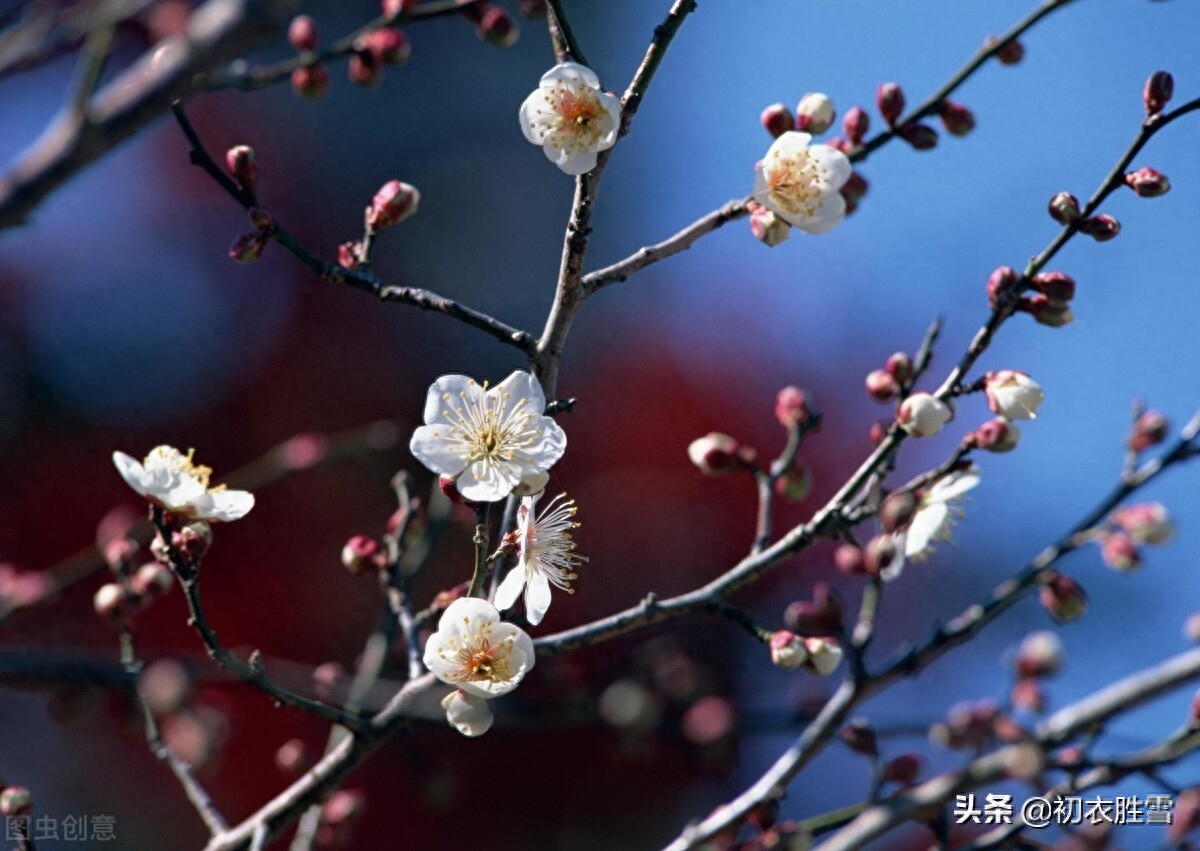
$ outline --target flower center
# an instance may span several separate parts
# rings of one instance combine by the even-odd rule
[[[493,645],[488,636],[493,622],[488,621],[480,625],[478,631],[468,635],[465,641],[451,639],[450,644],[453,649],[452,659],[456,667],[453,677],[456,682],[472,682],[487,681],[493,683],[500,683],[513,679],[512,660],[514,640],[510,637],[503,640],[498,644]]]
[[[451,437],[459,442],[463,457],[468,464],[480,461],[513,462],[516,451],[533,441],[532,435],[520,440],[521,434],[529,429],[531,418],[524,400],[509,406],[510,394],[501,394],[494,390],[488,393],[486,382],[478,399],[471,400],[465,390],[459,393],[460,405],[453,404],[453,397],[447,393],[443,398],[447,405],[442,415],[452,424]]]
[[[803,214],[810,217],[815,216],[821,193],[818,182],[821,170],[817,162],[805,151],[794,157],[781,158],[777,157],[764,176],[773,201],[790,214]]]
[[[601,124],[599,120],[604,113],[598,97],[590,89],[572,90],[562,86],[557,93],[557,112],[559,116],[559,126],[579,143],[588,146],[594,146],[598,141],[601,134]]]
[[[186,455],[173,454],[160,447],[154,450],[144,460],[144,466],[160,466],[163,461],[168,469],[196,480],[209,494],[225,490],[225,485],[210,487],[210,480],[213,471],[209,466],[194,464],[194,448],[190,448]],[[156,458],[160,463],[154,463]]]

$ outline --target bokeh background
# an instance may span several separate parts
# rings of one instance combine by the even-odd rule
[[[808,502],[779,509],[778,528],[804,520],[868,452],[867,428],[888,411],[865,397],[861,379],[895,350],[913,350],[934,315],[947,319],[932,372],[940,380],[985,316],[984,281],[996,265],[1022,265],[1057,233],[1044,205],[1060,189],[1088,196],[1137,131],[1143,81],[1158,68],[1174,72],[1180,101],[1200,94],[1199,9],[1189,0],[1078,0],[1027,35],[1020,66],[988,65],[956,95],[976,113],[977,131],[923,153],[893,142],[859,168],[872,186],[859,211],[831,234],[763,247],[739,221],[590,302],[572,328],[559,389],[580,400],[553,483],[580,502],[580,550],[591,557],[575,596],[556,600],[542,631],[575,625],[655,593],[678,594],[720,573],[748,548],[755,504],[747,481],[702,479],[685,458],[688,441],[710,430],[728,431],[772,454],[783,438],[771,412],[776,389],[803,385],[827,419],[802,452],[816,479]],[[221,474],[296,434],[395,419],[405,432],[395,448],[315,470],[263,489],[249,518],[220,530],[203,582],[212,620],[226,643],[308,667],[331,661],[351,667],[379,611],[375,586],[342,570],[338,554],[349,535],[380,532],[393,507],[389,479],[401,467],[429,480],[404,447],[430,381],[451,370],[497,381],[522,364],[512,351],[447,319],[321,284],[275,246],[254,266],[231,264],[225,248],[247,228],[243,212],[189,162],[180,131],[165,119],[80,175],[44,203],[26,226],[0,234],[0,559],[30,571],[49,567],[94,540],[97,520],[131,498],[108,459],[115,448],[138,456],[159,442],[192,447]],[[468,741],[439,724],[418,724],[350,778],[368,797],[351,848],[655,848],[752,781],[802,729],[803,708],[833,685],[771,668],[761,649],[724,622],[700,621],[647,632],[538,667],[484,740]],[[359,232],[362,207],[381,183],[396,176],[422,189],[421,214],[380,238],[375,267],[391,280],[443,292],[537,333],[550,304],[572,184],[518,133],[515,110],[553,60],[542,24],[530,22],[509,50],[482,43],[468,22],[450,17],[410,28],[415,56],[371,91],[349,84],[339,63],[325,101],[305,104],[286,89],[198,96],[189,112],[214,153],[244,141],[259,151],[262,200],[283,224],[326,257]],[[1151,202],[1120,191],[1104,208],[1123,222],[1121,237],[1104,245],[1077,239],[1051,264],[1079,281],[1074,325],[1052,330],[1017,317],[978,366],[1027,370],[1045,387],[1047,401],[1014,454],[981,458],[985,477],[950,545],[887,589],[878,646],[910,641],[980,597],[1086,512],[1116,481],[1135,395],[1182,425],[1200,401],[1195,335],[1200,272],[1200,120],[1185,119],[1155,139],[1137,160],[1169,174],[1174,191]],[[763,106],[824,90],[839,107],[870,106],[878,82],[899,81],[915,105],[963,63],[989,33],[1001,33],[1030,9],[1030,2],[760,0],[703,4],[684,27],[604,178],[587,267],[609,264],[750,189],[753,165],[771,142],[757,123]],[[147,753],[118,695],[100,688],[9,677],[0,682],[0,777],[32,788],[40,814],[114,813],[120,848],[199,847],[204,831],[166,770]],[[1069,663],[1049,690],[1054,708],[1187,646],[1181,625],[1198,603],[1196,470],[1179,469],[1144,493],[1171,506],[1179,534],[1134,576],[1112,573],[1089,548],[1065,565],[1091,595],[1088,616],[1061,631]],[[923,730],[957,700],[1005,695],[1012,648],[1049,619],[1031,599],[971,644],[864,707],[884,736],[885,755],[921,751],[931,772],[960,758],[925,744]],[[241,688],[213,681],[197,687],[196,705],[225,719],[203,778],[230,818],[245,816],[285,784],[272,756],[292,736],[321,748],[324,726]],[[98,576],[2,627],[0,648],[35,658],[116,659],[115,635],[90,610]],[[667,2],[566,2],[577,36],[606,87],[624,88]],[[73,64],[68,59],[0,82],[0,161],[9,162],[34,139],[65,97]],[[865,762],[836,745],[791,786],[782,814],[800,818],[860,800],[870,782]],[[832,573],[829,550],[816,547],[737,600],[768,626],[819,580],[835,581],[852,604],[859,588]],[[199,656],[178,594],[138,620],[142,654]],[[1102,746],[1127,750],[1158,739],[1183,720],[1191,694],[1184,691],[1116,723]],[[595,717],[600,693],[620,678],[639,684],[658,706],[644,729],[619,731]],[[469,531],[451,528],[417,586],[424,598],[468,578]],[[942,438],[905,447],[899,478],[936,464],[987,412],[972,398]],[[307,3],[327,38],[353,29],[378,11],[372,2]],[[1154,848],[1162,834],[1143,826],[1121,839],[1124,848]],[[1179,785],[1197,782],[1196,764],[1182,763],[1167,773]],[[113,63],[116,68],[146,47],[126,36]],[[1129,780],[1110,794],[1144,794],[1152,788]],[[287,56],[282,38],[259,59]]]

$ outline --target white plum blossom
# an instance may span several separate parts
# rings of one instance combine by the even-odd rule
[[[950,473],[925,490],[918,499],[917,511],[904,533],[903,554],[908,558],[920,558],[931,552],[933,542],[946,539],[955,519],[960,513],[955,505],[965,493],[977,486],[981,480],[981,470],[972,463],[968,468]]]
[[[423,657],[424,665],[442,681],[473,697],[489,700],[507,693],[515,688],[535,663],[534,647],[531,638],[519,627],[501,620],[500,612],[490,603],[479,598],[468,597],[458,599],[451,603],[441,617],[437,630],[427,641]]]
[[[161,445],[151,450],[142,463],[121,452],[113,452],[113,462],[126,483],[138,493],[170,513],[197,520],[218,521],[231,521],[245,516],[254,506],[254,496],[247,491],[225,489],[224,485],[210,486],[211,468],[195,464],[193,460],[194,450],[189,450],[186,455],[173,446]]]
[[[810,674],[817,676],[826,676],[833,672],[841,663],[843,656],[843,650],[835,638],[828,636],[811,636],[804,639],[804,645],[807,652],[807,657],[802,664],[803,669]]]
[[[519,110],[521,128],[528,142],[542,146],[547,157],[564,172],[571,175],[585,174],[596,167],[598,153],[612,147],[617,138],[622,106],[615,95],[601,91],[598,76],[585,66],[572,62],[563,62],[544,74],[537,89],[526,98]]]
[[[545,482],[539,476],[555,463],[565,451],[566,435],[553,419],[545,415],[545,397],[536,379],[528,372],[516,371],[493,389],[462,375],[444,375],[429,387],[424,410],[424,425],[417,428],[410,442],[411,453],[433,472],[456,478],[456,488],[465,500],[491,502],[504,498],[525,482],[526,487]]]
[[[540,496],[524,497],[518,510],[516,535],[518,550],[518,562],[499,585],[495,595],[495,604],[501,611],[511,608],[524,588],[526,616],[532,626],[540,623],[551,602],[551,584],[573,594],[570,582],[577,578],[573,569],[588,559],[574,552],[576,546],[570,531],[579,526],[573,519],[577,511],[574,500],[565,500],[565,494],[561,494],[551,501],[539,516],[533,511]]]
[[[930,437],[936,435],[946,423],[952,419],[954,413],[951,407],[931,394],[922,391],[911,395],[902,402],[897,411],[897,421],[903,430],[914,437]]]
[[[463,735],[469,737],[476,737],[484,734],[491,728],[494,717],[487,700],[467,693],[461,690],[455,690],[444,698],[441,705],[446,712],[447,721]]]
[[[837,225],[845,216],[845,201],[839,191],[849,178],[852,170],[849,160],[843,153],[826,145],[809,145],[812,135],[790,130],[778,137],[756,168],[755,185],[752,195],[755,200],[800,230],[813,234],[825,233]]]
[[[1031,420],[1036,418],[1036,412],[1045,397],[1040,385],[1023,372],[1012,370],[1001,370],[987,374],[985,382],[985,391],[989,407],[992,412],[1009,420]]]

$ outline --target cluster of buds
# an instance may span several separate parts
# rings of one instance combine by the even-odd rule
[[[466,7],[459,13],[462,17],[474,23],[477,36],[483,40],[500,47],[512,46],[518,40],[520,33],[517,23],[506,10],[487,2],[480,2]],[[536,3],[527,3],[522,5],[522,13],[529,17],[537,17],[539,11],[545,16],[544,3],[540,11]],[[530,12],[525,12],[527,6]]]
[[[989,302],[993,310],[1002,304],[1008,304],[1016,296],[1015,309],[1030,314],[1038,323],[1051,327],[1061,327],[1073,321],[1074,316],[1069,303],[1075,297],[1076,283],[1071,277],[1061,272],[1044,272],[1036,275],[1028,282],[1034,293],[1027,295],[1020,295],[1023,288],[1023,277],[1010,267],[999,267],[990,276],[986,286]],[[1051,215],[1057,209],[1064,210],[1070,207],[1074,199],[1065,192],[1051,200]]]
[[[880,402],[887,402],[900,395],[905,391],[914,377],[913,365],[910,357],[905,352],[896,352],[888,358],[884,368],[874,370],[867,375],[865,384],[868,395]]]
[[[1057,633],[1047,630],[1031,632],[1023,639],[1016,652],[1013,663],[1017,679],[1011,691],[1011,702],[1015,707],[1033,712],[1042,712],[1047,702],[1040,681],[1058,673],[1064,663],[1064,652],[1062,643]]]
[[[1000,709],[993,701],[985,699],[974,702],[964,702],[956,704],[950,708],[944,721],[935,723],[929,730],[930,740],[939,745],[957,750],[977,750],[986,747],[995,737],[998,722],[1002,716]]]
[[[693,464],[706,475],[721,475],[741,470],[752,470],[758,453],[753,448],[742,444],[732,437],[722,433],[713,432],[695,440],[688,447],[688,455]]]
[[[815,135],[823,134],[834,122],[836,115],[836,110],[831,99],[823,93],[807,93],[800,99],[794,114],[784,103],[775,103],[765,107],[760,115],[760,124],[774,139],[786,133],[794,130]]]
[[[1067,623],[1082,617],[1087,608],[1087,596],[1082,587],[1075,579],[1055,571],[1049,571],[1043,576],[1038,601],[1056,622]]]
[[[174,582],[173,573],[167,565],[170,555],[158,539],[151,548],[156,559],[133,567],[139,548],[132,539],[118,538],[110,542],[105,548],[103,554],[115,581],[104,584],[94,593],[93,604],[96,612],[119,629],[128,630],[136,614],[169,592]],[[212,539],[211,528],[207,522],[197,521],[172,532],[172,547],[194,566],[198,566],[201,559],[211,545]]]
[[[769,635],[768,644],[771,661],[776,666],[786,670],[800,669],[814,676],[826,676],[833,672],[841,663],[843,651],[836,638],[826,635],[801,636],[789,630],[779,630]]]
[[[1100,547],[1103,561],[1111,568],[1123,572],[1130,572],[1140,567],[1142,558],[1140,547],[1161,545],[1170,540],[1174,533],[1174,527],[1166,507],[1159,503],[1141,503],[1120,508],[1113,512],[1105,525],[1097,534],[1096,541]]]

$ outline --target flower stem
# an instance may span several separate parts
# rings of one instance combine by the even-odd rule
[[[475,548],[475,559],[474,572],[467,596],[484,598],[483,588],[492,570],[491,563],[488,557],[489,535],[488,520],[489,504],[485,503],[478,508],[476,514],[477,521],[473,541]]]

